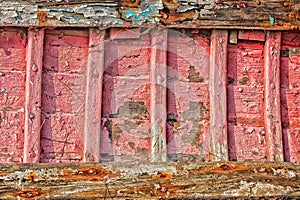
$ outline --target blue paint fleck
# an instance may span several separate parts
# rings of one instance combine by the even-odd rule
[[[272,17],[270,17],[269,20],[270,20],[270,24],[273,25],[274,25],[275,21],[276,20]]]
[[[153,11],[149,5],[147,5],[147,9],[141,13],[141,14],[143,18],[146,18],[147,15],[153,12]]]
[[[5,89],[3,89],[0,93],[1,94],[7,93],[9,92]]]
[[[139,14],[138,14],[132,10],[130,9],[125,12],[127,18],[131,18],[132,16],[132,19],[137,25],[140,20],[146,20],[150,21],[152,20],[151,18],[147,18],[147,16],[153,12],[153,11],[149,5],[147,5],[145,10],[144,10]]]
[[[69,19],[76,19],[74,20],[78,21],[81,19],[79,17],[71,15],[63,15],[64,18]]]

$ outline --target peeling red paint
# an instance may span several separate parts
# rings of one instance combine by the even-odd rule
[[[299,101],[300,95],[299,84],[300,72],[299,68],[300,64],[300,54],[293,53],[293,49],[300,49],[300,34],[299,30],[294,32],[284,32],[282,35],[282,42],[281,51],[289,53],[280,59],[281,62],[281,109],[283,134],[285,157],[286,161],[296,162],[300,162],[300,150],[299,146],[300,142],[300,129],[299,108],[300,106]]]
[[[263,60],[263,43],[251,41],[252,42],[240,40],[237,45],[229,44],[228,49],[228,69],[227,74],[228,84],[227,89],[228,111],[228,128],[229,156],[230,160],[258,160],[263,161],[267,159],[267,146],[265,137],[263,107],[264,96],[263,77],[264,71]],[[254,38],[250,36],[246,38]]]
[[[34,104],[33,109],[41,108],[41,119],[34,131],[40,134],[40,145],[32,140],[30,144],[37,145],[33,155],[40,153],[39,162],[82,162],[86,161],[115,162],[138,161],[147,162],[153,160],[155,140],[166,143],[168,161],[187,162],[197,160],[216,160],[215,151],[220,151],[220,145],[226,146],[226,137],[217,135],[211,119],[220,111],[212,106],[211,90],[222,88],[211,82],[211,75],[218,72],[212,70],[216,52],[222,53],[219,47],[226,51],[226,46],[217,32],[206,30],[170,29],[162,36],[147,29],[112,29],[100,32],[98,30],[64,29],[44,30],[42,70],[41,102],[29,102]],[[222,58],[222,62],[227,59],[227,92],[222,94],[227,102],[227,123],[229,159],[238,161],[251,160],[265,161],[275,159],[277,151],[283,143],[285,160],[295,162],[300,160],[299,136],[300,132],[299,108],[299,62],[300,36],[299,31],[282,32],[280,51],[275,49],[273,41],[280,41],[276,34],[268,38],[264,31],[236,31],[236,42],[228,44],[226,59]],[[0,142],[0,163],[24,162],[23,158],[31,153],[23,145],[30,132],[24,137],[25,127],[29,126],[37,116],[35,112],[29,112],[25,115],[25,100],[27,88],[25,84],[28,70],[35,72],[39,70],[34,60],[28,62],[28,44],[35,32],[34,28],[29,30],[16,28],[5,28],[0,34]],[[97,117],[90,120],[86,105],[87,95],[87,67],[91,61],[97,62],[98,57],[89,58],[91,51],[101,51],[104,55],[99,62],[103,65],[103,81],[97,86],[101,88],[101,100],[94,98],[89,109],[93,109],[93,105],[98,107]],[[269,120],[265,114],[278,112],[277,103],[272,100],[271,104],[266,104],[270,95],[277,95],[272,91],[280,88],[280,97],[283,140],[279,136],[275,138],[269,133],[282,132],[271,126],[278,121]],[[99,151],[90,152],[84,141],[90,129],[85,128],[86,120],[99,125],[99,141],[95,146],[100,146]],[[265,72],[266,65],[276,61],[280,53],[280,85],[276,80],[277,72],[269,75]],[[166,110],[166,121],[161,121],[153,119],[153,114],[163,114]],[[151,121],[159,124],[157,131],[163,135],[159,138],[153,138],[155,125]],[[91,71],[89,77],[100,77],[99,72]],[[99,33],[99,37],[90,38],[91,33]],[[166,50],[162,41],[163,36],[166,43]],[[218,142],[214,143],[211,138],[217,138]],[[92,155],[96,152],[100,152],[99,156]],[[164,125],[167,133],[164,138]],[[103,46],[98,49],[94,44]],[[270,107],[277,109],[269,112]],[[156,149],[162,153],[164,149]],[[267,86],[271,89],[268,93]]]

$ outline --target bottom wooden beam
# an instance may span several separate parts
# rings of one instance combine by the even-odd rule
[[[1,199],[9,199],[21,197],[26,198],[42,199],[46,198],[55,199],[166,199],[188,199],[233,198],[266,197],[295,197],[300,196],[300,165],[291,163],[269,163],[247,162],[241,163],[233,162],[199,163],[187,164],[174,163],[164,164],[155,163],[139,164],[76,164],[72,165],[60,164],[58,165],[42,164],[11,165],[7,164],[0,166],[0,193]]]

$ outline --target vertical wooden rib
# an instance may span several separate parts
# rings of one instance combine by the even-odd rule
[[[281,120],[280,103],[280,57],[281,37],[281,33],[268,31],[267,33],[265,46],[264,53],[265,62],[264,81],[265,91],[264,95],[265,103],[264,111],[265,121],[265,126],[268,148],[268,161],[284,161],[283,151],[282,134]]]
[[[41,119],[41,97],[42,75],[43,49],[44,37],[44,29],[30,29],[28,32],[28,38],[27,53],[26,57],[27,61],[26,70],[26,84],[25,117],[24,143],[24,163],[35,163],[39,162],[40,154],[40,141]]]
[[[105,30],[101,31],[97,29],[91,28],[89,32],[89,52],[87,65],[86,90],[86,99],[85,116],[84,155],[84,162],[100,162],[100,144],[101,122],[101,116],[102,94],[103,73],[104,69],[104,48]]]
[[[227,51],[228,31],[222,30],[212,30],[211,43],[210,68],[210,78],[209,82],[210,92],[210,126],[211,140],[210,159],[214,161],[224,160],[228,160],[227,130],[227,104],[226,87],[227,55]]]
[[[151,121],[151,135],[152,139],[151,143],[152,147],[152,162],[164,162],[167,160],[166,137],[166,89],[167,67],[167,30],[163,29],[155,29],[151,34],[151,60],[150,66],[151,70],[150,74],[151,92],[151,109],[150,113]]]

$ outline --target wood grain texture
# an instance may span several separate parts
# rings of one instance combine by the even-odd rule
[[[167,30],[161,29],[154,29],[151,34],[152,38],[151,42],[150,75],[151,91],[150,95],[151,107],[150,115],[151,119],[151,134],[152,138],[151,142],[152,150],[152,161],[157,162],[165,162],[167,157],[166,142],[166,109],[167,103],[166,99],[167,95],[166,93],[167,71]]]
[[[234,1],[230,0],[220,1],[205,0],[195,1],[163,1],[159,0],[147,1],[135,1],[125,0],[121,1],[103,0],[96,1],[92,0],[68,0],[70,1],[40,0],[35,1],[29,0],[13,0],[0,3],[0,26],[10,25],[19,26],[55,26],[100,27],[104,28],[115,27],[129,27],[150,26],[170,28],[216,28],[231,29],[235,28],[248,29],[273,30],[292,30],[300,28],[300,5],[299,1],[275,0],[256,0]]]
[[[45,164],[11,165],[1,165],[0,170],[0,191],[1,199],[13,199],[21,197],[25,199],[195,199],[244,198],[280,198],[296,197],[300,195],[299,183],[300,169],[300,165],[289,163],[265,163],[245,162],[243,163],[231,162],[205,163],[197,162],[199,163],[187,164],[174,163],[166,164],[155,163],[149,164],[83,164],[64,165],[62,164],[54,165]]]
[[[211,148],[210,152],[212,157],[212,160],[216,161],[223,160],[228,160],[227,130],[227,96],[226,91],[227,79],[226,75],[227,67],[227,52],[228,30],[213,30],[211,37],[211,43],[210,66],[210,78],[209,82],[210,94],[210,141]]]
[[[86,94],[85,117],[85,124],[84,147],[84,161],[89,162],[93,161],[98,162],[100,161],[100,143],[101,121],[102,97],[103,72],[104,70],[104,46],[105,34],[106,32],[91,28],[89,36],[90,36],[89,47],[90,47],[89,52],[87,66],[87,81]]]
[[[24,141],[24,163],[35,163],[39,162],[40,156],[40,142],[41,120],[41,104],[42,70],[43,55],[44,33],[44,29],[30,29],[28,33],[28,42],[26,59],[27,61],[26,68],[26,83],[25,118]]]
[[[281,32],[267,32],[265,47],[264,52],[265,64],[264,68],[265,68],[264,80],[265,94],[264,100],[265,98],[265,127],[267,139],[268,149],[268,161],[284,161],[283,150],[282,132],[281,119],[281,112],[280,89],[280,60],[281,38]]]

